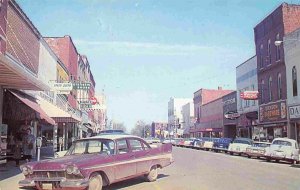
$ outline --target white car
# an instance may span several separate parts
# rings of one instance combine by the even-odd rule
[[[247,148],[251,147],[253,143],[253,140],[252,140],[248,138],[236,138],[233,142],[229,144],[228,153],[231,155],[236,154],[241,155],[245,153]]]
[[[265,156],[267,161],[269,162],[272,160],[276,160],[274,161],[279,162],[281,160],[288,161],[292,163],[299,163],[299,148],[298,144],[295,140],[286,138],[275,138],[272,142],[272,144],[266,150]]]

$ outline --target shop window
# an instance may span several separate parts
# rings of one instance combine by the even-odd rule
[[[297,96],[298,95],[297,88],[297,71],[295,65],[292,69],[292,78],[293,92],[293,96]]]
[[[277,79],[278,93],[278,99],[281,99],[282,97],[282,82],[281,73],[278,73]]]

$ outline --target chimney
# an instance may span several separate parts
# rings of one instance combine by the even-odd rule
[[[218,90],[222,90],[222,87],[220,86],[218,86]]]

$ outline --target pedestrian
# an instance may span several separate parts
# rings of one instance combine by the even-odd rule
[[[28,163],[28,161],[30,162],[32,158],[33,152],[33,146],[35,142],[35,138],[34,135],[31,134],[31,129],[29,128],[27,129],[26,130],[26,134],[23,139],[23,148],[24,160],[25,158]]]
[[[14,148],[13,157],[16,163],[17,168],[19,165],[19,163],[22,157],[22,138],[20,134],[18,133],[16,136],[15,146]]]

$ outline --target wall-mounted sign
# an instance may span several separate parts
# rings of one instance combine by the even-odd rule
[[[298,106],[293,106],[289,107],[289,117],[292,119],[300,118],[300,105],[296,105]]]
[[[228,113],[224,114],[224,117],[227,119],[234,120],[240,117],[240,114],[236,112],[226,112]]]
[[[73,89],[82,90],[89,90],[89,89],[91,85],[91,83],[81,82],[73,82]]]
[[[88,111],[99,110],[105,110],[106,108],[106,106],[104,105],[96,104],[94,105],[90,104],[92,105],[85,104],[87,105],[84,104],[79,107],[81,108],[79,109]]]
[[[236,102],[236,98],[233,98],[223,101],[223,104],[224,106],[232,104]]]
[[[285,100],[280,102],[272,103],[265,105],[261,105],[259,108],[259,119],[260,123],[267,122],[282,121],[287,119],[286,104]]]
[[[80,104],[92,104],[92,102],[88,99],[79,99],[78,102]]]
[[[243,93],[242,91],[240,95],[241,99],[248,100],[257,100],[259,96],[259,92],[257,91],[244,91]]]

